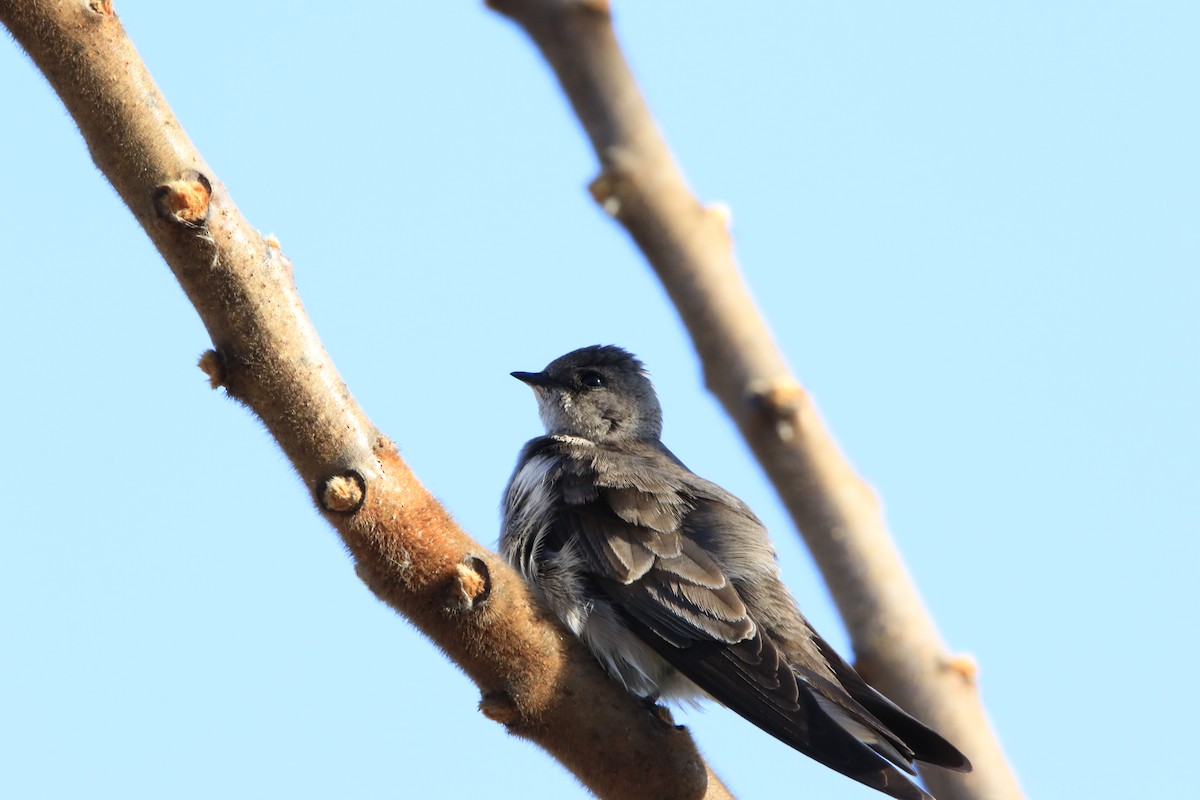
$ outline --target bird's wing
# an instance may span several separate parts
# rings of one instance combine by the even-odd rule
[[[814,633],[814,642],[830,665],[841,684],[852,697],[912,749],[917,760],[961,772],[970,772],[972,768],[970,762],[958,749],[939,734],[910,715],[888,698],[872,687],[820,636]]]
[[[692,476],[662,451],[608,452],[594,448],[564,448],[559,488],[565,505],[558,515],[559,535],[575,540],[595,584],[611,598],[631,629],[676,669],[716,699],[775,737],[827,766],[900,800],[929,800],[929,796],[887,760],[909,771],[913,752],[841,687],[810,630],[802,658],[795,658],[796,644],[790,642],[791,664],[768,631],[753,618],[728,571],[700,543],[723,532],[692,530],[696,520],[722,518],[705,505],[721,501],[712,491],[689,491]],[[748,532],[765,538],[765,530]],[[762,526],[746,509],[753,524]]]

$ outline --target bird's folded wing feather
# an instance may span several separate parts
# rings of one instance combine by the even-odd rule
[[[577,543],[596,585],[610,595],[632,629],[675,668],[716,699],[772,735],[826,765],[902,800],[923,800],[929,797],[879,754],[909,771],[913,752],[839,685],[818,644],[806,639],[805,661],[825,666],[822,671],[789,662],[768,632],[760,629],[724,568],[691,536],[685,535],[687,519],[705,504],[719,502],[710,492],[691,492],[686,481],[669,479],[681,471],[663,468],[670,453],[609,453],[591,449],[565,453],[560,487],[567,506],[556,522]]]

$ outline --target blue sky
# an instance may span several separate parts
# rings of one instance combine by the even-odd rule
[[[618,33],[659,121],[701,200],[729,204],[743,271],[790,362],[854,463],[880,492],[896,539],[950,647],[979,659],[984,700],[1030,797],[1178,796],[1192,746],[1200,431],[1196,347],[1200,334],[1200,119],[1194,103],[1200,7],[1188,2],[951,4],[703,3],[617,3]],[[15,798],[426,797],[468,777],[498,798],[585,796],[555,763],[476,713],[477,691],[434,648],[368,593],[275,445],[248,412],[209,390],[194,360],[210,343],[168,270],[91,162],[68,116],[16,48],[0,45],[0,240],[4,241],[0,336],[7,343],[0,478],[7,487],[0,564],[0,793]],[[252,224],[279,237],[314,321],[353,392],[426,483],[479,541],[495,544],[499,497],[521,443],[540,429],[530,391],[508,377],[585,343],[622,343],[647,361],[664,401],[667,444],[695,470],[743,497],[772,528],[788,581],[814,625],[844,650],[848,641],[823,586],[772,491],[710,396],[674,311],[637,252],[585,192],[596,163],[554,82],[521,32],[477,3],[361,3],[318,14],[301,4],[211,2],[199,8],[128,0],[116,8],[180,119]],[[867,800],[875,795],[799,756],[722,709],[678,715],[740,798],[795,796]]]

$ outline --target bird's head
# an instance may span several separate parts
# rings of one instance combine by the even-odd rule
[[[555,359],[541,373],[513,372],[512,375],[531,387],[537,398],[541,418],[548,434],[571,435],[599,442],[661,438],[662,412],[655,391],[640,360],[620,347],[596,345],[579,349]]]

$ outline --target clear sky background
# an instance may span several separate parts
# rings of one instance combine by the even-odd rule
[[[787,356],[854,463],[881,494],[894,534],[950,648],[978,658],[984,702],[1028,793],[1039,798],[1180,797],[1193,787],[1198,531],[1200,223],[1200,6],[1193,2],[928,3],[616,2],[618,33],[657,117],[701,200],[729,204],[743,271]],[[407,798],[483,792],[494,798],[585,796],[555,762],[478,715],[476,688],[356,579],[347,556],[268,435],[248,412],[209,389],[194,361],[210,342],[169,271],[91,161],[70,119],[16,46],[0,42],[0,338],[5,344],[0,571],[0,796],[7,798]],[[585,192],[596,162],[549,72],[520,31],[476,2],[307,4],[218,0],[200,5],[118,0],[116,9],[181,121],[252,224],[280,237],[311,315],[352,391],[432,490],[480,542],[495,545],[499,497],[522,442],[540,431],[531,392],[509,377],[586,343],[621,343],[647,361],[666,407],[666,442],[693,469],[743,497],[772,528],[788,581],[814,625],[843,650],[849,643],[820,579],[771,489],[711,396],[677,317],[639,254]],[[877,795],[801,757],[722,708],[678,715],[738,796],[869,800]]]

